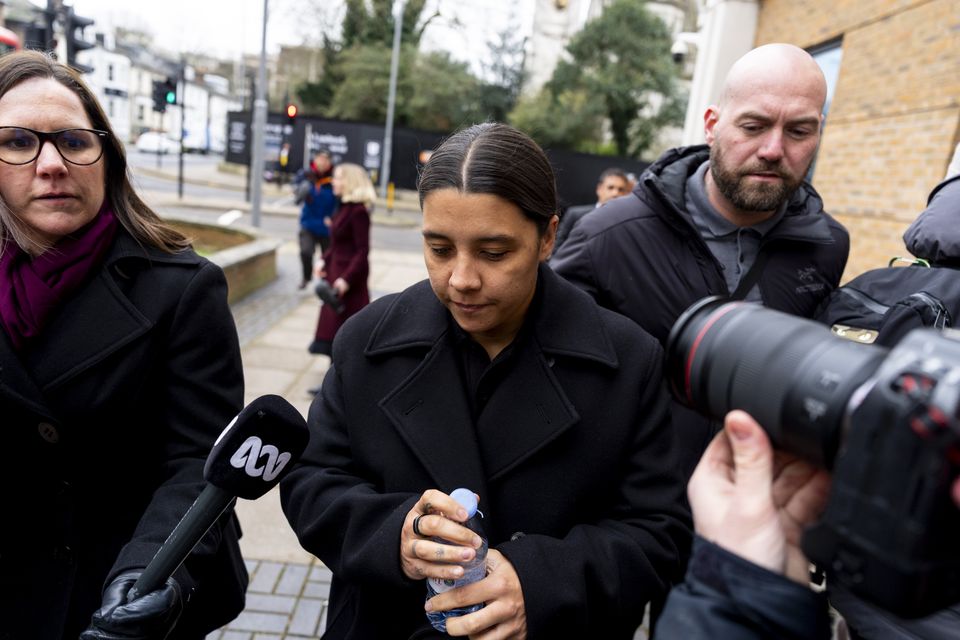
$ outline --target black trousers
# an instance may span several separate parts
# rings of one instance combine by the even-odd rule
[[[309,282],[312,278],[314,258],[317,245],[320,246],[321,253],[326,251],[329,246],[330,240],[329,235],[325,236],[319,236],[306,229],[300,229],[299,234],[299,242],[302,271],[302,278],[304,282]]]

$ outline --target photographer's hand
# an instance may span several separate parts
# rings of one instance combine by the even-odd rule
[[[800,538],[804,527],[815,521],[824,508],[829,490],[829,474],[794,456],[773,452],[769,439],[759,424],[743,411],[733,411],[726,416],[724,431],[719,432],[707,449],[690,480],[688,491],[696,530],[701,536],[754,563],[804,584],[809,582],[808,562],[800,550]]]

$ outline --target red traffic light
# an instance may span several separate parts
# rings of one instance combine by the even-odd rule
[[[291,103],[287,105],[286,110],[287,117],[291,119],[295,118],[297,114],[298,110],[297,106]]]

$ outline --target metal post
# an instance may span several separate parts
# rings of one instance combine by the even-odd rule
[[[187,84],[185,71],[186,67],[186,60],[181,56],[180,75],[179,82],[180,80],[179,103],[181,116],[180,139],[179,161],[178,172],[178,198],[183,200],[184,170],[184,154],[186,106],[185,97]]]
[[[302,168],[305,172],[310,166],[310,162],[312,159],[311,155],[310,142],[312,135],[312,125],[308,121],[305,125],[303,144]]]
[[[251,222],[254,227],[260,227],[260,222],[263,181],[264,147],[265,129],[267,117],[266,84],[266,43],[268,16],[268,0],[264,0],[263,7],[263,25],[258,77],[253,113],[253,143],[250,169],[251,175]]]
[[[390,173],[390,167],[392,159],[392,149],[393,127],[398,70],[400,53],[400,46],[404,5],[404,0],[397,0],[395,6],[396,10],[389,87],[387,110],[380,178],[380,196],[386,199]]]
[[[248,155],[245,167],[245,202],[251,203],[251,173],[252,151],[252,128],[255,78],[253,73],[247,74],[244,71],[244,78],[246,89],[246,94],[244,108],[250,115],[250,124],[246,137]]]
[[[57,60],[64,64],[69,64],[68,58],[67,39],[70,34],[67,34],[65,28],[67,24],[66,16],[67,10],[63,3],[63,0],[47,0],[47,14],[46,18],[48,29],[47,37],[52,41],[56,42],[53,52]]]
[[[161,157],[163,149],[162,143],[158,140],[156,153],[157,161],[157,169],[162,169],[162,162]],[[165,130],[163,126],[163,118],[164,114],[162,111],[159,115],[160,124],[158,134],[159,138],[162,139],[166,137]]]

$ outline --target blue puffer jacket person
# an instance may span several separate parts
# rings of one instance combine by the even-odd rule
[[[308,171],[296,194],[296,201],[302,204],[300,219],[299,239],[302,273],[301,289],[306,287],[312,276],[314,256],[317,245],[321,247],[321,255],[328,248],[330,240],[328,220],[336,212],[337,200],[333,192],[331,182],[333,166],[329,161],[329,157],[319,153],[314,161],[315,170]],[[316,161],[320,158],[326,158],[326,163]]]

